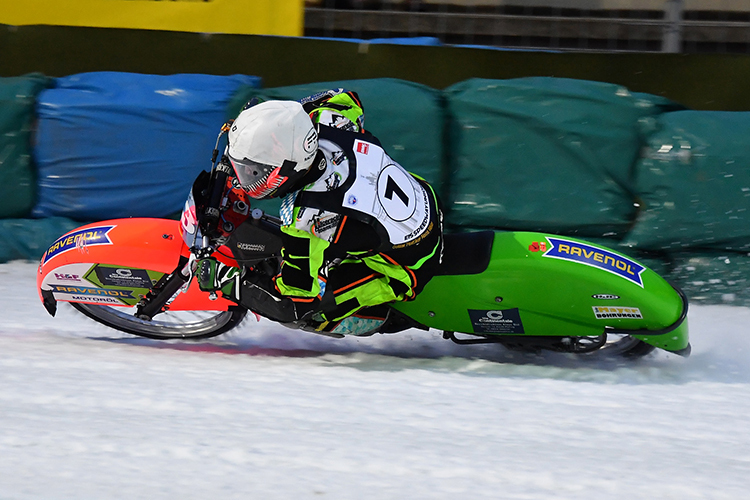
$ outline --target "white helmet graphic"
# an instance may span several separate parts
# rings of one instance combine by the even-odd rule
[[[266,101],[248,108],[239,114],[229,131],[227,155],[233,167],[239,182],[252,198],[262,199],[286,194],[294,185],[310,169],[318,149],[318,136],[312,121],[299,102],[293,101]]]

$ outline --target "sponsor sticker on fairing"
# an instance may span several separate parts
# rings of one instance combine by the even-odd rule
[[[542,256],[570,261],[601,269],[619,276],[643,288],[643,283],[641,275],[646,268],[632,260],[607,250],[583,243],[560,238],[548,237],[550,247]]]
[[[51,285],[55,284],[60,285],[81,285],[88,286],[86,275],[93,265],[89,263],[73,263],[54,268],[51,272],[47,272],[42,285]]]
[[[621,307],[599,306],[592,306],[596,319],[638,319],[642,321],[643,317],[638,307]]]
[[[119,300],[112,297],[90,296],[83,296],[74,295],[70,296],[71,301],[82,302],[89,302],[105,304],[110,304],[121,305],[124,303]]]
[[[473,326],[474,333],[493,333],[516,334],[521,334],[525,333],[521,319],[519,310],[516,308],[513,309],[497,310],[468,310],[469,315]]]
[[[52,291],[56,293],[76,295],[88,298],[91,297],[106,297],[118,299],[135,299],[131,290],[120,290],[75,286],[51,285]]]
[[[54,275],[55,279],[59,281],[68,282],[81,282],[81,278],[80,275],[73,274],[67,273],[59,273],[55,272]]]
[[[529,245],[529,251],[534,252],[540,252],[538,251],[545,252],[547,249],[547,243],[545,242],[533,242],[533,243]]]
[[[112,242],[107,234],[116,226],[100,226],[84,229],[80,229],[63,236],[56,240],[45,253],[42,259],[42,265],[57,255],[73,249],[84,249],[88,246],[101,245],[111,245]]]
[[[140,269],[122,268],[97,265],[95,269],[95,274],[102,285],[107,286],[138,288],[150,288],[152,283],[147,271]]]
[[[262,244],[255,244],[239,242],[236,245],[239,250],[253,252],[265,252],[266,246]]]

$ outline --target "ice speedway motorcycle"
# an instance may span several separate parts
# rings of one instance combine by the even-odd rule
[[[684,294],[646,266],[614,250],[574,238],[536,232],[481,232],[446,234],[441,269],[413,301],[392,303],[385,323],[375,333],[394,333],[408,329],[439,330],[444,338],[460,344],[497,343],[511,350],[538,352],[544,350],[576,354],[582,357],[640,357],[657,348],[686,357],[690,352],[687,316],[688,302]],[[232,169],[218,161],[215,149],[210,172],[204,171],[196,180],[180,220],[137,218],[109,220],[83,226],[58,238],[42,256],[36,280],[43,305],[54,316],[58,301],[68,302],[80,312],[105,325],[130,334],[155,339],[202,339],[220,335],[238,326],[249,310],[217,294],[200,291],[194,273],[198,259],[211,255],[228,264],[245,266],[271,274],[277,273],[281,254],[280,219],[251,206],[246,197],[231,195]],[[313,332],[309,325],[297,323],[284,325]]]

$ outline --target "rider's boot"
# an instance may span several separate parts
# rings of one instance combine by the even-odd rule
[[[337,321],[333,321],[321,323],[320,330],[333,333],[356,336],[369,336],[378,332],[380,328],[385,322],[387,318],[389,309],[385,304],[361,308],[356,312]]]
[[[199,260],[196,272],[198,284],[201,290],[210,292],[221,291],[224,297],[238,303],[240,299],[240,285],[243,273],[241,269],[220,262],[212,257]]]

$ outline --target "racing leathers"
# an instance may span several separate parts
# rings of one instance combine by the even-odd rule
[[[273,278],[251,271],[244,275],[239,296],[242,304],[264,316],[287,324],[302,320],[321,332],[352,333],[342,321],[351,316],[382,319],[384,311],[376,306],[390,302],[413,299],[434,274],[442,254],[442,225],[438,199],[430,185],[423,180],[409,173],[388,155],[375,137],[363,130],[363,110],[356,93],[337,89],[306,98],[300,101],[317,126],[319,137],[319,149],[313,165],[302,181],[300,187],[283,197],[281,205],[282,233],[282,262],[278,274]]]

